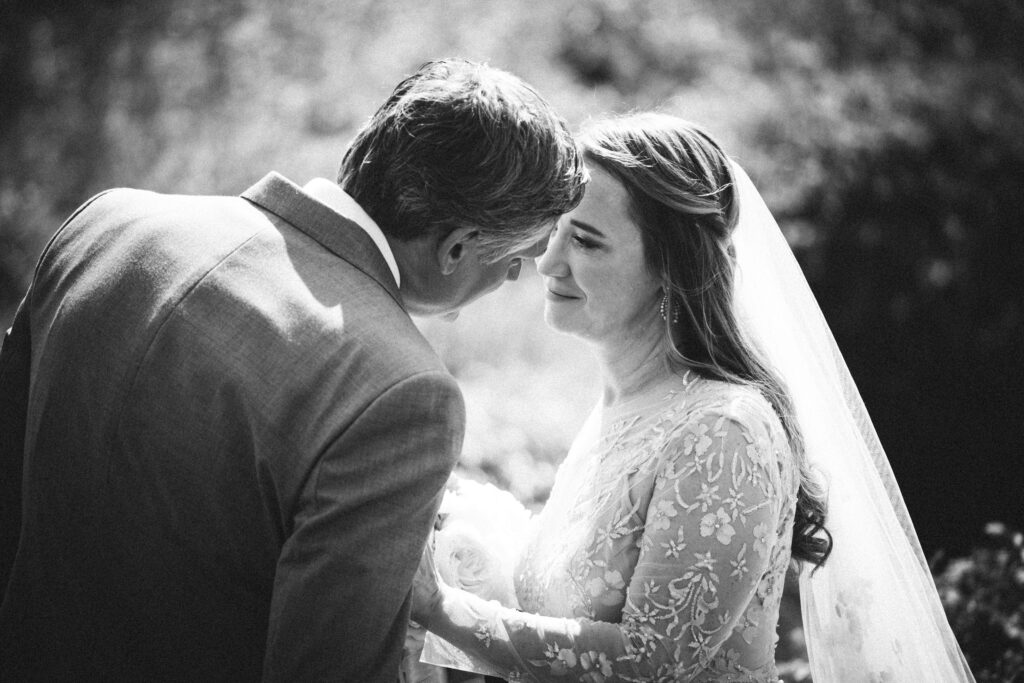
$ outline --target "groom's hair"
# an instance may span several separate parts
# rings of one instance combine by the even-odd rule
[[[357,134],[342,160],[337,180],[389,237],[403,241],[464,227],[478,230],[483,259],[494,262],[543,238],[556,218],[574,208],[582,198],[585,179],[582,160],[568,127],[536,91],[514,75],[488,66],[456,58],[429,62],[399,84],[389,98]]]

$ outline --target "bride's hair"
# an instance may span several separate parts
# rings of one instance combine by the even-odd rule
[[[825,526],[826,505],[824,492],[804,458],[803,440],[789,394],[781,378],[762,359],[742,333],[732,303],[736,256],[731,237],[740,213],[730,161],[716,141],[700,127],[669,115],[644,113],[588,124],[579,139],[585,158],[617,179],[626,188],[631,200],[631,213],[641,233],[648,268],[662,280],[667,296],[664,312],[668,334],[673,343],[668,362],[675,371],[691,369],[709,378],[755,386],[769,402],[780,419],[799,465],[800,481],[792,543],[792,558],[821,566],[832,550],[832,537]]]

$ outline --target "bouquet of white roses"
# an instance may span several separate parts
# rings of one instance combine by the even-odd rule
[[[519,608],[513,583],[514,565],[526,540],[531,514],[513,495],[492,485],[463,479],[453,479],[445,493],[439,513],[439,526],[434,535],[434,560],[439,576],[449,585],[463,589],[487,600],[496,600],[506,607]],[[432,664],[487,674],[498,674],[485,665],[472,659],[445,641],[428,632],[420,661]]]

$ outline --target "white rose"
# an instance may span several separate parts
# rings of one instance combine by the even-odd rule
[[[487,600],[498,600],[502,605],[518,608],[513,583],[513,567],[525,536],[530,514],[512,495],[489,484],[482,484],[468,480],[460,480],[446,494],[441,507],[442,526],[435,534],[434,557],[438,572],[445,582],[473,593]]]
[[[487,600],[497,600],[506,606],[517,606],[511,584],[511,577],[506,575],[499,556],[487,548],[479,533],[469,524],[461,520],[449,520],[442,529],[436,532],[434,554],[438,572],[443,580],[450,585],[466,590]]]

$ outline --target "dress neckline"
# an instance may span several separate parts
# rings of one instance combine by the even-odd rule
[[[625,400],[611,405],[606,405],[602,402],[598,407],[602,415],[602,423],[608,424],[641,414],[648,415],[660,406],[673,400],[681,393],[691,390],[695,384],[702,379],[690,369],[681,374],[672,373],[664,376],[644,389]]]

